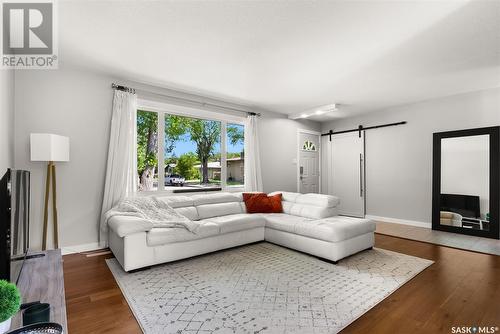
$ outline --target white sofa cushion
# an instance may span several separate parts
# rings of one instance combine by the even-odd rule
[[[186,196],[166,196],[164,197],[159,197],[159,199],[164,201],[168,204],[173,208],[190,207],[194,206],[194,201],[192,197]]]
[[[311,221],[303,221],[295,224],[295,234],[297,234],[313,238],[331,242],[338,242],[356,237],[357,236],[375,231],[375,223],[368,219],[363,219],[340,216],[336,216],[323,219]]]
[[[312,221],[312,219],[296,216],[288,214],[278,213],[273,213],[269,214],[265,214],[263,215],[266,220],[266,227],[282,231],[293,233],[295,232],[295,224],[300,222],[307,221]]]
[[[194,206],[197,206],[209,204],[225,203],[236,202],[241,202],[242,198],[239,196],[235,194],[227,193],[214,193],[212,194],[194,195],[190,198],[192,198],[194,202]]]
[[[238,231],[259,227],[263,227],[266,225],[266,221],[264,217],[260,214],[253,214],[241,213],[239,214],[235,214],[229,215],[210,218],[205,220],[215,224],[219,226],[219,233],[223,234]]]
[[[280,193],[282,194],[282,199],[284,202],[288,202],[306,205],[308,205],[326,208],[337,207],[340,203],[340,199],[335,196],[323,194],[310,193],[304,194],[288,192],[275,191],[269,194],[269,197]]]
[[[282,195],[282,204],[284,213],[297,216],[314,219],[320,219],[336,215],[337,211],[336,207],[340,202],[338,198],[334,196],[319,194],[305,194],[286,192],[277,191],[269,194],[269,196],[275,195],[281,193]]]
[[[211,236],[250,229],[258,227],[265,227],[266,221],[262,215],[256,214],[250,214],[242,213],[216,217],[200,220],[200,226],[196,231],[196,233],[192,233],[185,229],[181,228],[154,228],[147,232],[147,242],[149,246],[155,246],[204,238]]]
[[[271,196],[282,193],[282,201],[293,202],[295,202],[297,198],[297,197],[301,195],[300,193],[289,192],[281,191],[276,191],[269,194],[267,195],[270,196]]]
[[[295,203],[291,202],[284,201],[282,202],[283,212],[290,215],[300,216],[307,218],[316,219],[320,219],[337,215],[337,209],[333,207],[322,207]]]
[[[149,246],[155,246],[173,243],[199,239],[219,234],[219,227],[218,225],[208,221],[200,221],[200,226],[196,229],[196,233],[192,233],[184,228],[154,228],[147,232],[147,242]]]
[[[119,237],[122,237],[136,233],[150,231],[153,227],[152,223],[136,217],[128,216],[112,216],[108,221],[108,227],[114,231]]]
[[[208,204],[200,205],[196,206],[200,219],[204,219],[214,217],[229,215],[233,214],[244,213],[242,206],[240,202],[231,202],[227,203]]]
[[[192,206],[187,206],[189,207],[182,207],[174,209],[176,212],[186,217],[191,220],[195,221],[200,219],[199,215],[198,214],[197,208]]]
[[[295,202],[299,204],[310,205],[314,206],[330,208],[338,206],[340,202],[339,198],[334,196],[321,194],[309,193],[307,194],[302,194],[297,197]]]

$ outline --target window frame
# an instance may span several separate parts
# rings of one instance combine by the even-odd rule
[[[160,171],[165,171],[165,157],[164,153],[165,143],[165,115],[167,114],[221,122],[220,146],[221,160],[221,183],[219,191],[236,192],[243,191],[246,185],[236,186],[227,186],[227,124],[233,124],[242,125],[245,129],[246,121],[245,117],[191,107],[183,106],[162,102],[143,99],[138,99],[137,106],[137,110],[141,110],[158,113],[158,150],[157,154],[158,164],[158,189],[153,191],[140,191],[136,188],[136,194],[141,195],[168,194],[175,194],[175,191],[165,189],[165,173]],[[203,189],[204,188],[197,189],[193,188],[185,193],[203,193],[214,192],[215,190],[209,188]],[[135,143],[135,152],[137,152],[137,143]],[[244,136],[244,147],[246,142],[246,136]]]

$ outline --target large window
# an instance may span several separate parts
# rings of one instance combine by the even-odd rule
[[[161,112],[155,112],[139,110],[137,118],[137,140],[139,191],[155,191],[159,190],[176,191],[199,189],[201,191],[214,188],[240,187],[244,185],[244,125],[233,122],[229,123],[223,120],[207,119],[177,115]]]

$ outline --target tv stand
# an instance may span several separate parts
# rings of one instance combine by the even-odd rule
[[[63,263],[60,249],[45,251],[35,254],[31,257],[26,257],[17,285],[20,291],[23,303],[27,304],[38,301],[50,304],[50,321],[61,324],[65,333],[68,333],[67,329],[67,325],[63,269]],[[22,326],[22,311],[19,311],[12,319],[11,330]]]
[[[477,218],[462,217],[462,227],[465,228],[481,230],[489,230],[489,221]]]

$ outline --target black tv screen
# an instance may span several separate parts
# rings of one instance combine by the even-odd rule
[[[0,180],[0,279],[8,280],[17,284],[24,260],[29,248],[29,225],[30,191],[30,173],[27,171],[9,169]]]
[[[476,218],[480,218],[480,197],[478,196],[465,195],[455,194],[441,194],[440,199],[440,211],[448,211],[457,213],[465,217]]]

